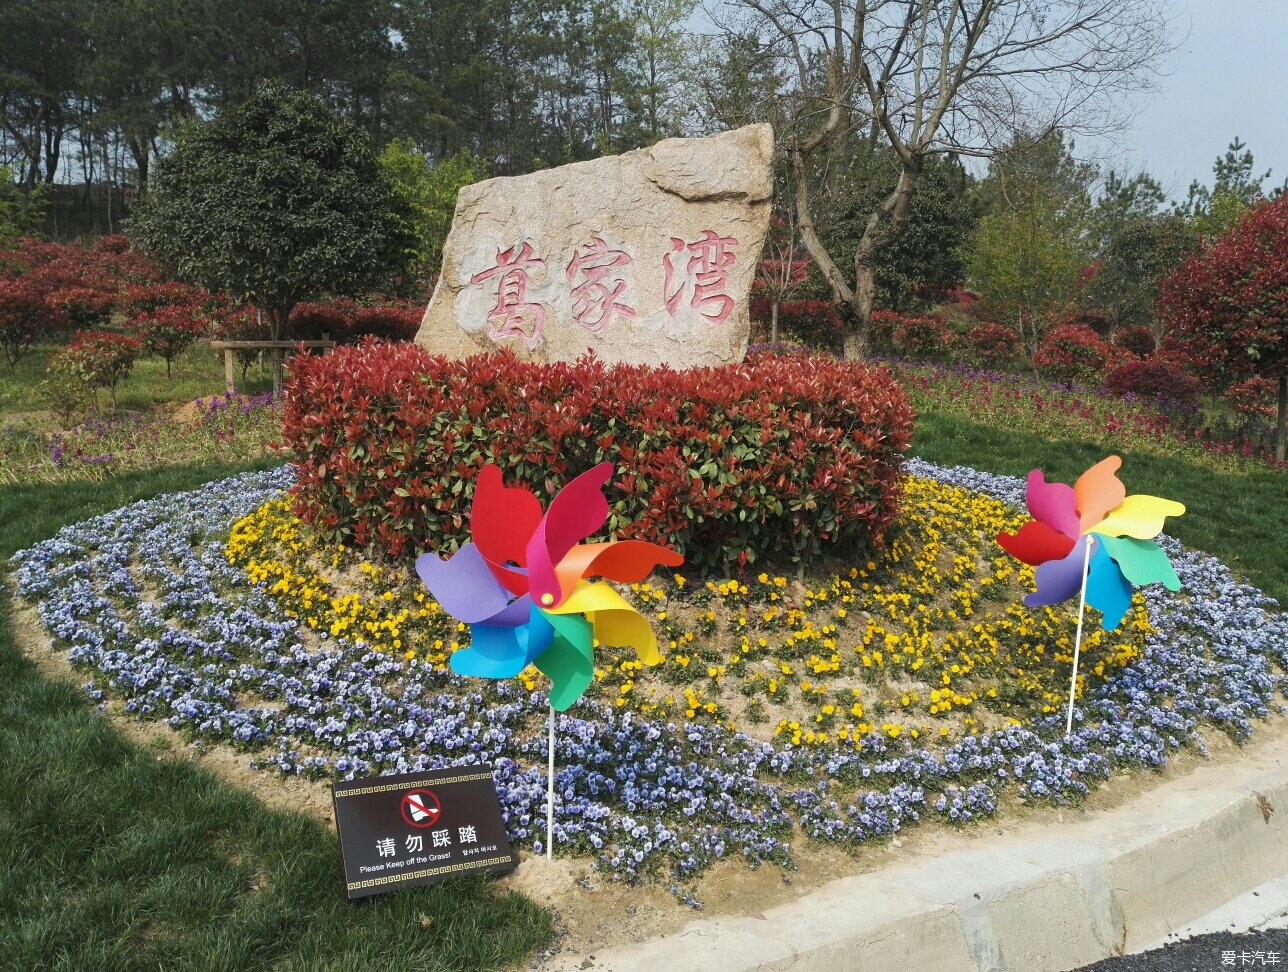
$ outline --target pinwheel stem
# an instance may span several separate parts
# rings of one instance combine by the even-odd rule
[[[548,752],[547,832],[546,849],[547,859],[552,859],[553,841],[554,768],[555,762],[555,711],[552,704],[549,709]]]
[[[1066,726],[1066,736],[1072,733],[1073,712],[1080,651],[1080,646],[1086,602],[1086,596],[1090,556],[1093,543],[1093,539],[1089,534],[1085,539],[1080,601],[1076,634],[1075,639],[1075,648]]]

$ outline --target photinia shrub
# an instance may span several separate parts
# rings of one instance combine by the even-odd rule
[[[174,359],[206,333],[208,324],[188,308],[180,305],[173,305],[141,314],[130,321],[129,325],[135,332],[147,352],[165,358],[167,378],[171,378],[171,366]]]
[[[12,370],[37,341],[47,340],[62,329],[63,313],[58,307],[50,305],[42,291],[29,276],[2,275],[0,279],[0,345],[9,366]]]
[[[1250,378],[1232,385],[1225,390],[1224,398],[1233,410],[1243,415],[1254,417],[1273,418],[1276,414],[1276,382],[1266,378]]]
[[[353,315],[351,329],[355,338],[372,337],[394,342],[412,341],[419,329],[424,312],[422,304],[399,304],[358,307]]]
[[[1014,362],[1017,356],[1019,344],[1018,335],[1010,328],[994,322],[985,322],[972,327],[959,337],[958,342],[966,357],[973,363],[992,368],[1002,368]]]
[[[1187,259],[1160,281],[1157,302],[1159,318],[1191,355],[1201,374],[1219,388],[1250,377],[1277,381],[1279,400],[1288,405],[1288,195],[1248,208],[1227,231],[1199,253]],[[1288,450],[1288,406],[1279,412],[1275,457],[1283,462]]]
[[[1126,361],[1111,368],[1105,375],[1102,387],[1110,393],[1121,396],[1130,394],[1157,400],[1169,401],[1184,405],[1196,404],[1200,394],[1200,384],[1197,378],[1171,362],[1160,359]]]
[[[817,357],[760,355],[742,364],[685,370],[606,364],[592,358],[557,364],[524,363],[508,352],[450,362],[413,345],[367,341],[358,347],[293,358],[284,403],[283,432],[297,462],[296,511],[328,538],[401,556],[426,549],[446,553],[468,537],[468,513],[475,477],[484,464],[497,462],[509,483],[524,482],[545,502],[566,481],[604,459],[615,464],[608,531],[675,545],[698,569],[723,569],[757,560],[810,560],[826,552],[878,545],[895,512],[902,457],[913,427],[907,396],[884,368]]]
[[[290,340],[321,340],[324,334],[338,343],[343,343],[349,338],[353,313],[357,305],[351,298],[337,298],[327,301],[309,301],[296,304],[288,317],[285,335]]]
[[[902,356],[915,358],[940,357],[945,354],[948,344],[948,331],[944,322],[936,317],[921,315],[901,318],[895,328],[893,334],[894,347]]]
[[[1121,351],[1106,341],[1090,327],[1082,324],[1066,324],[1055,328],[1045,336],[1033,358],[1033,364],[1051,380],[1069,382],[1096,382],[1107,365],[1121,357]]]
[[[843,330],[842,322],[838,309],[830,301],[817,299],[783,300],[779,305],[779,336],[789,336],[812,347],[828,350],[840,349]],[[772,316],[772,298],[765,296],[752,297],[749,308],[750,314],[754,320],[767,327]]]
[[[1154,355],[1157,349],[1154,334],[1148,327],[1141,325],[1134,325],[1119,330],[1113,337],[1113,343],[1120,348],[1132,355],[1139,358],[1148,358]]]
[[[99,388],[107,388],[115,409],[115,388],[129,373],[141,349],[141,342],[137,338],[106,331],[80,331],[75,334],[70,343],[57,354],[57,369],[78,376],[93,393]]]

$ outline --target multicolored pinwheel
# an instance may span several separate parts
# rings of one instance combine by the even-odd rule
[[[1047,483],[1041,470],[1030,471],[1027,484],[1027,505],[1034,520],[1024,524],[1016,534],[998,533],[996,542],[1016,558],[1035,567],[1036,591],[1023,599],[1031,607],[1056,604],[1078,594],[1085,584],[1085,601],[1102,611],[1102,628],[1114,631],[1130,606],[1132,586],[1159,582],[1172,591],[1179,590],[1180,582],[1165,553],[1153,539],[1162,531],[1164,517],[1184,514],[1182,503],[1147,495],[1129,495],[1116,474],[1122,463],[1118,456],[1109,456],[1083,473],[1072,487],[1059,483]]]
[[[543,516],[539,500],[524,487],[504,487],[498,466],[484,466],[476,483],[470,522],[472,539],[446,561],[427,553],[417,560],[417,573],[446,613],[471,626],[471,645],[452,654],[449,664],[457,674],[497,679],[515,676],[531,663],[551,678],[550,705],[563,712],[579,698],[593,679],[593,644],[634,647],[644,665],[653,665],[662,660],[649,622],[606,583],[589,583],[585,578],[597,576],[623,582],[641,581],[659,564],[678,566],[684,559],[672,549],[640,540],[580,543],[603,526],[610,508],[601,490],[612,474],[612,463],[604,462],[575,478],[556,494]]]

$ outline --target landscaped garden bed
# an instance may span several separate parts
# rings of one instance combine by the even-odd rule
[[[1070,610],[1026,612],[1013,606],[1024,567],[1005,577],[989,538],[1019,508],[1020,481],[912,461],[903,506],[883,549],[863,561],[799,578],[749,569],[737,577],[660,577],[630,593],[671,646],[664,666],[639,672],[628,652],[597,654],[598,686],[557,722],[556,851],[589,855],[606,873],[629,881],[647,875],[677,886],[721,857],[787,864],[802,838],[859,847],[927,818],[962,821],[992,814],[1007,800],[1077,800],[1115,767],[1158,767],[1210,727],[1241,741],[1284,701],[1288,622],[1262,594],[1239,583],[1214,559],[1164,541],[1185,587],[1179,596],[1146,588],[1123,628],[1088,647],[1075,731],[1066,738],[1058,699],[1067,688]],[[18,593],[37,603],[42,620],[97,699],[119,698],[138,718],[162,720],[195,741],[232,743],[267,772],[334,777],[491,761],[511,838],[522,847],[538,850],[544,833],[545,692],[536,678],[500,683],[461,680],[443,669],[448,653],[465,638],[410,581],[407,562],[360,557],[313,536],[281,503],[293,475],[283,468],[156,498],[74,526],[14,557]]]

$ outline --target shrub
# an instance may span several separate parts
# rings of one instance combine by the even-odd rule
[[[50,305],[34,282],[27,276],[0,276],[0,343],[9,366],[12,370],[37,341],[47,338],[49,334],[62,329],[62,312],[56,307]]]
[[[1184,405],[1197,404],[1200,392],[1200,384],[1197,378],[1171,362],[1159,359],[1128,361],[1114,366],[1106,373],[1103,383],[1104,390],[1119,396],[1136,395],[1149,399],[1175,402]]]
[[[524,363],[508,352],[451,362],[417,347],[369,341],[324,355],[292,358],[282,428],[297,461],[297,512],[329,538],[402,555],[418,550],[448,551],[465,539],[474,478],[485,463],[497,461],[509,482],[523,482],[546,501],[560,485],[601,460],[615,463],[609,531],[676,545],[696,569],[716,569],[757,560],[808,560],[826,551],[879,543],[894,514],[903,451],[911,438],[912,414],[906,395],[885,369],[815,357],[763,355],[738,365],[676,371],[581,360],[574,364]]]
[[[130,326],[134,329],[146,352],[165,358],[167,378],[171,377],[171,362],[193,343],[205,334],[208,326],[204,320],[196,316],[187,308],[180,306],[169,306],[145,313],[130,321]]]
[[[969,360],[973,363],[991,368],[1001,368],[1014,361],[1018,351],[1018,336],[1013,330],[1003,325],[991,322],[985,322],[970,328],[960,337],[959,342]]]
[[[812,347],[828,350],[839,350],[841,343],[843,326],[839,311],[830,301],[818,299],[780,301],[779,310],[779,337],[784,338],[788,335]],[[772,310],[771,297],[759,296],[751,300],[749,311],[753,319],[767,326],[771,319]]]
[[[350,298],[337,298],[327,301],[314,301],[298,303],[292,310],[288,318],[285,337],[292,340],[321,340],[324,334],[338,343],[344,342],[349,336],[352,316],[357,304]]]
[[[391,304],[380,306],[358,307],[353,315],[351,327],[351,341],[369,336],[395,342],[406,342],[415,339],[425,309],[420,304]]]
[[[147,314],[169,307],[181,308],[193,313],[210,298],[208,293],[202,289],[176,281],[130,285],[123,288],[117,304],[127,317]]]
[[[1068,382],[1095,382],[1109,363],[1117,359],[1120,353],[1088,326],[1079,324],[1065,324],[1054,329],[1044,337],[1033,357],[1033,364],[1052,380]]]
[[[1147,327],[1141,324],[1121,329],[1114,336],[1113,343],[1127,352],[1139,358],[1147,358],[1153,356],[1157,350],[1153,332]]]
[[[136,338],[106,331],[81,331],[76,333],[70,343],[56,355],[58,363],[57,368],[78,376],[94,394],[100,388],[108,389],[114,409],[116,404],[115,391],[117,384],[129,374],[141,348],[141,342]]]
[[[1225,390],[1224,398],[1233,410],[1246,416],[1274,418],[1277,414],[1277,384],[1269,378],[1250,378],[1230,386]]]
[[[893,342],[896,350],[905,357],[923,358],[944,356],[948,343],[948,331],[943,321],[938,318],[930,316],[903,317],[894,329]]]
[[[881,309],[872,311],[869,323],[869,344],[873,351],[891,351],[894,347],[894,333],[896,328],[903,320],[902,316],[894,311]]]

